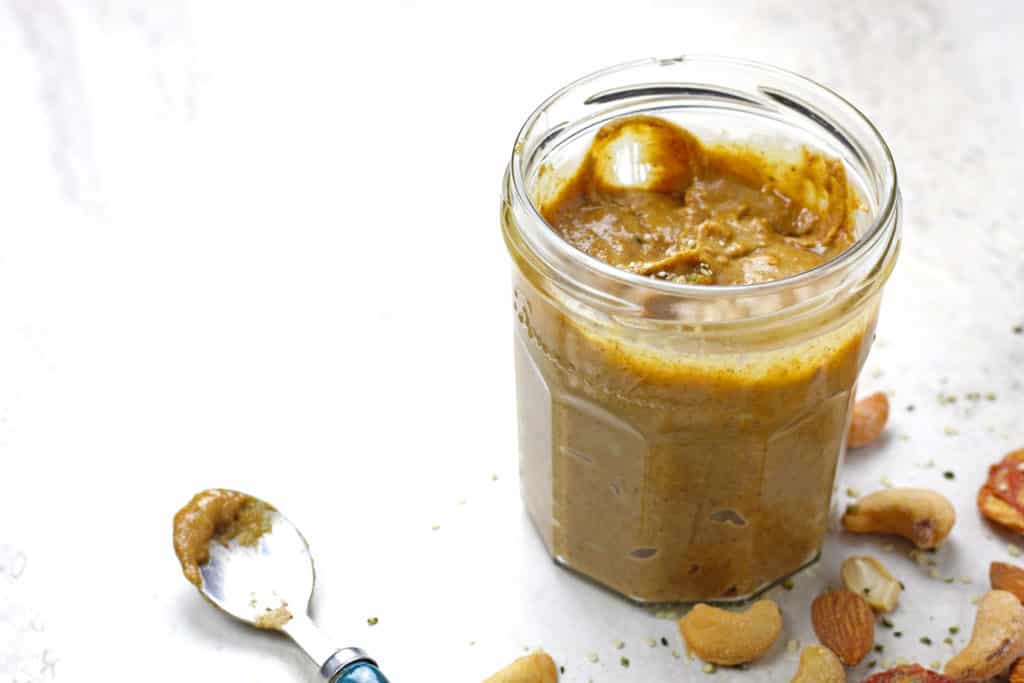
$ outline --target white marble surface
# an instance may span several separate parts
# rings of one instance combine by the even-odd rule
[[[849,458],[840,485],[873,490],[882,479],[938,488],[955,499],[961,519],[951,543],[937,557],[938,582],[906,558],[903,543],[887,558],[909,588],[894,621],[905,636],[879,631],[886,657],[947,660],[946,627],[959,624],[962,645],[991,559],[1006,559],[1009,538],[979,521],[972,500],[989,462],[1024,443],[1024,337],[1010,330],[1024,321],[1024,255],[1020,179],[1024,174],[1024,85],[1020,78],[1024,8],[1018,3],[800,1],[606,4],[381,2],[374,3],[99,0],[4,0],[0,5],[0,552],[0,683],[61,680],[317,680],[302,656],[284,639],[246,630],[211,610],[182,579],[170,549],[170,516],[196,489],[225,485],[257,493],[284,509],[312,541],[321,570],[314,615],[341,642],[374,651],[395,681],[478,680],[529,646],[544,645],[566,668],[564,682],[700,680],[700,664],[670,656],[682,647],[673,625],[561,572],[547,561],[518,504],[507,263],[495,216],[500,176],[516,130],[535,103],[566,81],[596,68],[640,56],[698,52],[731,53],[803,71],[846,94],[875,120],[895,151],[906,203],[905,250],[889,289],[864,388],[892,391],[895,409],[887,443]],[[718,671],[720,681],[786,681],[796,664],[784,641],[811,641],[807,603],[854,548],[882,552],[880,540],[835,537],[820,565],[780,595],[787,633],[766,661],[743,672]],[[458,271],[439,269],[442,251],[460,255]],[[971,391],[994,392],[997,400],[969,401]],[[960,398],[940,406],[940,391]],[[644,642],[665,636],[670,648]]]

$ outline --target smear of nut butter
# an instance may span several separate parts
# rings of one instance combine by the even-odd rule
[[[174,517],[173,541],[176,554],[187,579],[197,587],[201,585],[200,567],[209,561],[211,541],[226,545],[233,540],[244,546],[255,546],[261,536],[271,531],[273,507],[264,502],[240,492],[223,489],[209,489],[196,494]]]
[[[738,146],[707,146],[688,131],[662,119],[650,116],[633,116],[613,121],[600,129],[577,170],[540,209],[552,229],[578,249],[599,260],[637,274],[670,281],[708,285],[749,284],[787,277],[812,269],[845,251],[855,240],[855,210],[859,205],[856,193],[847,180],[842,161],[803,147],[799,161],[774,161],[757,149]]]

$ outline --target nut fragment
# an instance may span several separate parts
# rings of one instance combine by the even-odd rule
[[[976,618],[969,643],[964,649],[946,664],[945,673],[956,681],[986,681],[1005,672],[1014,662],[1024,654],[1024,607],[1012,593],[999,590],[993,590],[985,594],[979,604]]]
[[[848,557],[841,566],[841,576],[844,586],[853,593],[863,596],[870,606],[874,609],[881,612],[890,612],[895,608],[902,590],[901,585],[881,562],[874,557],[866,556]]]
[[[827,648],[820,645],[811,645],[803,649],[800,658],[798,669],[790,683],[846,683],[846,676],[842,664],[834,653]]]
[[[745,612],[735,612],[717,608],[704,604],[698,604],[678,622],[679,630],[689,649],[706,662],[727,666],[732,666],[753,661],[762,656],[775,642],[782,630],[782,617],[776,603],[770,600],[762,600],[755,603]]]
[[[998,562],[993,562],[990,566],[990,580],[992,588],[996,590],[1003,590],[1012,593],[1022,602],[1024,602],[1024,569],[1006,563]]]
[[[556,683],[558,676],[557,669],[551,657],[543,651],[539,651],[518,659],[504,669],[486,679],[483,683]]]
[[[926,669],[918,664],[901,666],[873,675],[862,683],[953,683],[952,679],[933,671]]]
[[[838,590],[822,594],[812,602],[811,615],[813,627],[821,643],[833,651],[845,665],[852,666],[858,664],[871,649],[874,643],[874,615],[868,603],[859,595],[847,590]]]
[[[884,393],[878,392],[856,402],[853,408],[851,421],[848,432],[847,442],[848,448],[857,448],[867,445],[877,439],[883,431],[889,415],[889,402],[887,397]]]
[[[878,491],[868,495],[849,506],[842,520],[845,530],[857,533],[890,533],[905,537],[919,548],[926,549],[936,547],[944,541],[954,525],[956,516],[955,509],[946,497],[932,490],[912,488],[892,488]]]
[[[982,514],[992,521],[1024,534],[1024,469],[1024,448],[1007,454],[999,463],[990,466],[987,480],[978,493],[977,504]]]

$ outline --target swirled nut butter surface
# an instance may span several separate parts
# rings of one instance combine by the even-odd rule
[[[736,599],[753,594],[814,560],[826,534],[832,492],[858,372],[867,353],[877,314],[879,287],[844,291],[814,309],[781,317],[767,327],[739,316],[726,329],[659,321],[639,313],[634,320],[603,312],[599,299],[578,298],[513,250],[517,324],[516,354],[522,491],[525,504],[552,555],[560,562],[636,600],[649,603]],[[797,148],[797,156],[780,162],[753,148],[705,145],[687,131],[659,118],[633,117],[613,121],[599,131],[575,171],[545,189],[539,176],[534,202],[550,228],[581,252],[624,270],[662,280],[713,286],[759,283],[807,271],[842,253],[855,242],[857,196],[848,184],[842,162],[815,151]]]
[[[212,541],[226,545],[233,540],[244,546],[255,546],[261,536],[271,531],[273,507],[255,498],[239,492],[223,489],[209,489],[196,494],[174,517],[173,539],[175,551],[187,580],[199,587],[202,582],[200,567],[208,561],[210,556],[209,546]]]
[[[852,210],[856,205],[841,162],[804,149],[799,163],[775,166],[753,149],[704,147],[692,134],[666,121],[651,117],[630,117],[605,126],[598,133],[579,170],[552,201],[540,207],[546,220],[565,240],[582,251],[605,262],[636,273],[679,282],[706,284],[750,284],[802,273],[838,255],[854,242]],[[643,185],[639,188],[616,183],[624,156]]]

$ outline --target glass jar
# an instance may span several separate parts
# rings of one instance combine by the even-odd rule
[[[513,267],[521,488],[525,506],[552,556],[562,564],[640,603],[744,600],[814,561],[822,548],[859,373],[873,338],[882,289],[894,265],[900,245],[900,202],[894,163],[884,140],[863,114],[835,93],[796,74],[754,63],[720,58],[688,57],[636,61],[589,75],[554,94],[529,117],[518,136],[504,180],[501,222]],[[574,172],[598,128],[616,118],[643,113],[679,123],[707,144],[736,143],[756,148],[783,164],[807,146],[841,160],[860,200],[854,245],[836,258],[800,275],[753,285],[705,286],[644,278],[593,259],[569,245],[546,224],[537,208]]]

